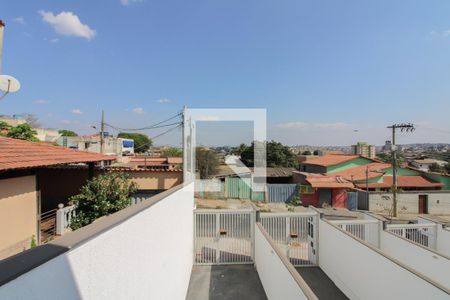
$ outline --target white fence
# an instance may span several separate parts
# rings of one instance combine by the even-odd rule
[[[240,264],[253,263],[254,249],[254,233],[255,211],[251,210],[214,210],[207,209],[203,210],[194,210],[194,262],[197,264]]]
[[[381,222],[377,220],[363,219],[359,219],[357,220],[335,220],[329,221],[340,228],[341,228],[347,232],[360,239],[370,244],[375,247],[379,247],[379,238],[381,226]]]
[[[430,223],[423,223],[419,224],[386,224],[386,230],[407,239],[426,247],[431,249],[436,250],[436,237],[437,225]]]
[[[56,234],[59,235],[63,235],[65,232],[70,226],[72,218],[76,216],[76,206],[74,205],[64,207],[63,203],[58,205],[58,209],[56,212]]]
[[[264,228],[259,223],[255,223],[255,265],[260,279],[268,299],[271,300],[285,299],[283,300],[306,299],[318,299],[314,294],[295,269],[289,262],[279,248],[274,242]]]
[[[279,246],[289,259],[294,266],[308,266],[315,265],[317,260],[316,258],[317,244],[316,240],[317,234],[317,224],[318,214],[315,212],[306,212],[302,213],[260,213],[260,221],[263,227],[274,241]]]
[[[449,299],[448,289],[426,278],[412,269],[384,254],[376,248],[362,242],[349,233],[339,228],[331,222],[321,219],[319,227],[319,252],[320,257],[319,266],[323,270],[345,295],[351,299],[442,299]]]

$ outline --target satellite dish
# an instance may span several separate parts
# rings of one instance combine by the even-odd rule
[[[9,93],[18,91],[20,88],[20,84],[18,80],[11,76],[7,75],[0,75],[0,90],[4,91],[5,93]]]

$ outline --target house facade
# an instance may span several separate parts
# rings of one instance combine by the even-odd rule
[[[95,164],[102,162],[107,163],[115,159],[109,156],[95,154],[62,148],[44,143],[23,141],[4,137],[0,137],[0,259],[11,255],[29,248],[33,243],[40,244],[40,236],[41,216],[48,205],[44,197],[48,187],[53,187],[58,183],[54,182],[42,186],[43,172],[48,172],[48,167],[66,164],[86,164],[86,179],[93,175]],[[59,178],[58,188],[64,189],[67,182],[72,182],[73,178],[68,176]]]

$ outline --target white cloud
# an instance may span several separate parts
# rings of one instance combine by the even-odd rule
[[[59,41],[59,39],[57,38],[53,38],[49,40],[51,43],[58,43]]]
[[[127,6],[131,4],[131,3],[140,2],[143,0],[120,0],[120,3],[125,6]]]
[[[344,129],[348,127],[349,125],[345,123],[341,122],[338,122],[334,123],[318,123],[314,124],[314,127],[324,129]]]
[[[78,114],[78,115],[82,114],[82,111],[79,109],[73,109],[71,112],[74,114]]]
[[[63,124],[67,124],[66,125],[71,123],[71,121],[69,120],[61,120],[62,125]]]
[[[162,99],[158,99],[157,102],[160,103],[169,103],[172,101],[170,99],[164,98],[160,98]]]
[[[18,16],[20,17],[13,18],[12,21],[20,24],[24,25],[26,24],[25,20],[22,16]]]
[[[138,107],[133,109],[132,108],[132,112],[136,113],[137,114],[142,114],[144,113],[144,109],[140,107]]]
[[[42,17],[43,21],[51,25],[57,33],[68,36],[75,36],[85,38],[89,40],[93,39],[96,35],[96,31],[92,29],[86,24],[82,24],[78,16],[70,12],[62,12],[56,15],[51,12],[47,12],[42,10],[38,12]]]
[[[42,99],[38,99],[38,100],[33,101],[34,104],[42,105],[45,104],[46,104],[50,101]]]
[[[281,128],[286,129],[294,128],[299,129],[308,127],[308,124],[303,122],[288,122],[286,123],[282,123],[277,125],[277,127]]]
[[[450,30],[446,30],[444,31],[443,31],[442,35],[445,37],[449,37],[450,35]]]
[[[345,122],[325,123],[313,123],[311,124],[299,121],[297,122],[290,122],[277,124],[276,127],[284,129],[309,129],[313,128],[324,129],[344,129],[349,127],[349,124],[343,123]]]

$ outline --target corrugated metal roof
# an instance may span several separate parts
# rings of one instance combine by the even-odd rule
[[[115,160],[115,157],[65,148],[60,146],[49,145],[48,143],[33,142],[15,139],[4,137],[0,137],[0,171],[28,168],[49,166],[62,164],[79,163],[105,161],[110,161]]]

